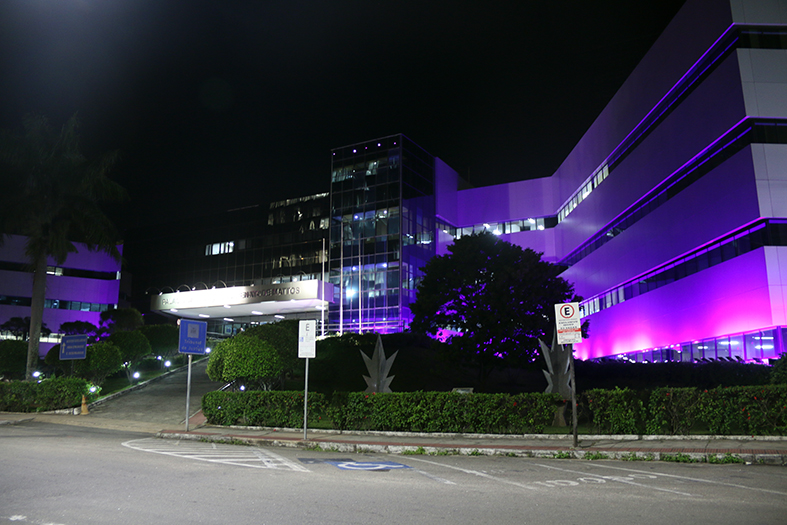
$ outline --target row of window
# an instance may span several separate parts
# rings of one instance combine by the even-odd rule
[[[443,232],[452,236],[453,238],[458,239],[464,236],[485,232],[490,232],[497,235],[511,234],[528,231],[542,230],[553,227],[557,224],[556,217],[543,217],[539,218],[534,218],[508,221],[504,222],[491,222],[463,227],[455,227],[439,220],[436,227]]]
[[[53,299],[45,299],[44,308],[53,309],[59,309],[98,312],[102,312],[114,308],[114,305],[98,303],[74,301],[69,301]],[[0,305],[4,305],[30,307],[32,300],[28,297],[21,297],[0,295]]]
[[[738,33],[742,29],[734,28],[725,37],[718,40],[712,49],[708,51],[650,111],[612,152],[605,160],[604,164],[573,194],[569,200],[558,212],[558,222],[562,222],[608,175],[609,171],[613,169],[651,133],[693,90],[704,79],[735,49],[736,44],[740,47],[753,47],[754,38],[739,40]]]
[[[764,246],[787,246],[787,220],[769,219],[760,221],[749,227],[728,236],[713,245],[707,246],[657,269],[646,275],[586,301],[581,304],[585,315],[590,315],[640,295],[667,285],[673,282]]]
[[[787,143],[787,123],[776,119],[747,119],[732,129],[688,163],[672,174],[662,183],[640,199],[625,216],[620,217],[610,224],[608,229],[596,234],[561,261],[563,265],[570,266],[597,250],[621,233],[680,193],[684,189],[746,146],[752,143],[768,143],[783,144]]]
[[[101,280],[120,280],[120,272],[107,272],[52,266],[47,266],[47,275],[59,276],[76,277]],[[0,270],[5,271],[11,271],[29,273],[29,265],[24,263],[20,263],[0,261]]]
[[[771,360],[778,358],[780,354],[785,351],[784,344],[787,328],[776,328],[718,337],[672,345],[668,347],[651,349],[637,352],[626,353],[607,357],[634,363],[683,362],[741,362],[767,363]]]

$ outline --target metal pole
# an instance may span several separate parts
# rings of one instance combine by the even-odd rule
[[[305,358],[306,362],[305,367],[305,376],[304,399],[304,415],[303,419],[304,423],[303,432],[303,439],[307,441],[307,422],[308,414],[307,410],[308,390],[309,366],[309,358]]]
[[[185,426],[185,431],[188,432],[189,430],[190,395],[191,387],[191,375],[192,355],[188,353],[188,361],[187,384],[186,411]]]
[[[324,296],[325,268],[325,261],[326,257],[325,244],[325,238],[322,239],[321,270],[320,299],[322,300],[321,306],[321,333],[322,337],[325,337],[325,300]]]
[[[572,402],[572,415],[573,437],[573,447],[578,448],[577,413],[576,384],[575,375],[575,369],[573,351],[573,344],[568,344],[569,357],[570,379]]]

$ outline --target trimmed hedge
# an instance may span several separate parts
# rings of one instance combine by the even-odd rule
[[[760,435],[787,434],[787,385],[761,385],[757,386],[722,387],[703,390],[696,388],[658,388],[648,392],[639,392],[628,389],[617,389],[612,391],[594,390],[586,392],[584,400],[592,416],[594,428],[601,433],[626,434],[687,434],[692,431],[701,431],[718,435],[733,434]]]
[[[232,425],[239,424],[253,426],[283,427],[296,428],[303,426],[303,393],[291,391],[262,391],[228,392],[217,391],[206,394],[202,399],[202,409],[208,423],[219,425]],[[324,394],[309,391],[308,402],[309,413],[320,417],[325,411],[326,400]]]
[[[335,393],[329,405],[320,393],[309,393],[309,413],[319,418],[324,415],[332,419],[335,428],[346,430],[488,433],[538,433],[551,423],[562,398],[556,394],[465,394],[438,392],[413,392],[380,394],[350,393]],[[253,426],[298,427],[303,425],[303,396],[301,392],[266,392],[212,392],[202,398],[203,412],[210,424],[229,425],[240,423]]]
[[[467,394],[440,392],[411,392],[376,394],[356,393],[342,394],[343,402],[331,404],[328,414],[334,422],[334,428],[360,430],[429,432],[480,433],[504,433],[508,434],[539,433],[554,420],[556,407],[563,402],[559,394]]]
[[[606,434],[687,434],[692,431],[712,434],[787,435],[787,385],[763,385],[744,387],[729,387],[704,390],[693,388],[658,388],[651,391],[635,391],[630,389],[590,390],[583,395],[583,405],[591,417],[595,432]],[[323,394],[309,393],[309,410],[312,418],[329,417],[336,429],[387,431],[514,434],[539,433],[553,421],[556,409],[564,402],[558,394],[465,394],[442,392],[419,392],[376,394],[336,392],[328,403]],[[212,392],[203,397],[203,411],[210,424],[225,425],[243,424],[247,425],[297,428],[303,425],[303,393],[267,391],[263,392]]]
[[[22,412],[47,411],[80,406],[83,394],[91,399],[95,394],[89,393],[90,383],[84,379],[76,378],[52,378],[37,382],[29,382],[17,381],[0,383],[0,411]]]

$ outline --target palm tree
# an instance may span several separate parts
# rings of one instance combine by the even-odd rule
[[[26,372],[26,377],[29,381],[37,363],[45,298],[47,261],[50,257],[58,264],[63,264],[69,254],[78,252],[75,242],[83,243],[91,251],[101,250],[120,261],[120,254],[117,245],[120,238],[115,228],[99,206],[102,201],[126,199],[127,195],[123,188],[108,178],[107,174],[117,159],[117,152],[105,154],[95,162],[89,162],[79,151],[78,118],[74,114],[59,131],[55,130],[44,116],[28,116],[23,119],[23,134],[4,131],[0,137],[0,187],[5,198],[0,211],[0,243],[6,235],[15,234],[27,237],[25,251],[34,273],[31,307],[31,321]]]

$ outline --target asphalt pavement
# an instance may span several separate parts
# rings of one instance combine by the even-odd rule
[[[183,439],[303,448],[328,451],[403,454],[431,454],[494,455],[549,458],[558,457],[627,459],[632,460],[666,460],[678,458],[700,460],[713,456],[721,460],[729,454],[753,464],[787,465],[787,436],[688,436],[578,435],[578,447],[573,447],[573,435],[511,435],[340,431],[316,429],[297,429],[207,425],[199,409],[202,396],[223,386],[210,380],[205,371],[207,359],[192,365],[191,392],[188,431],[186,421],[187,366],[92,404],[87,415],[77,415],[81,410],[53,413],[14,413],[0,412],[0,424],[22,424],[33,421],[147,433],[166,439]]]

